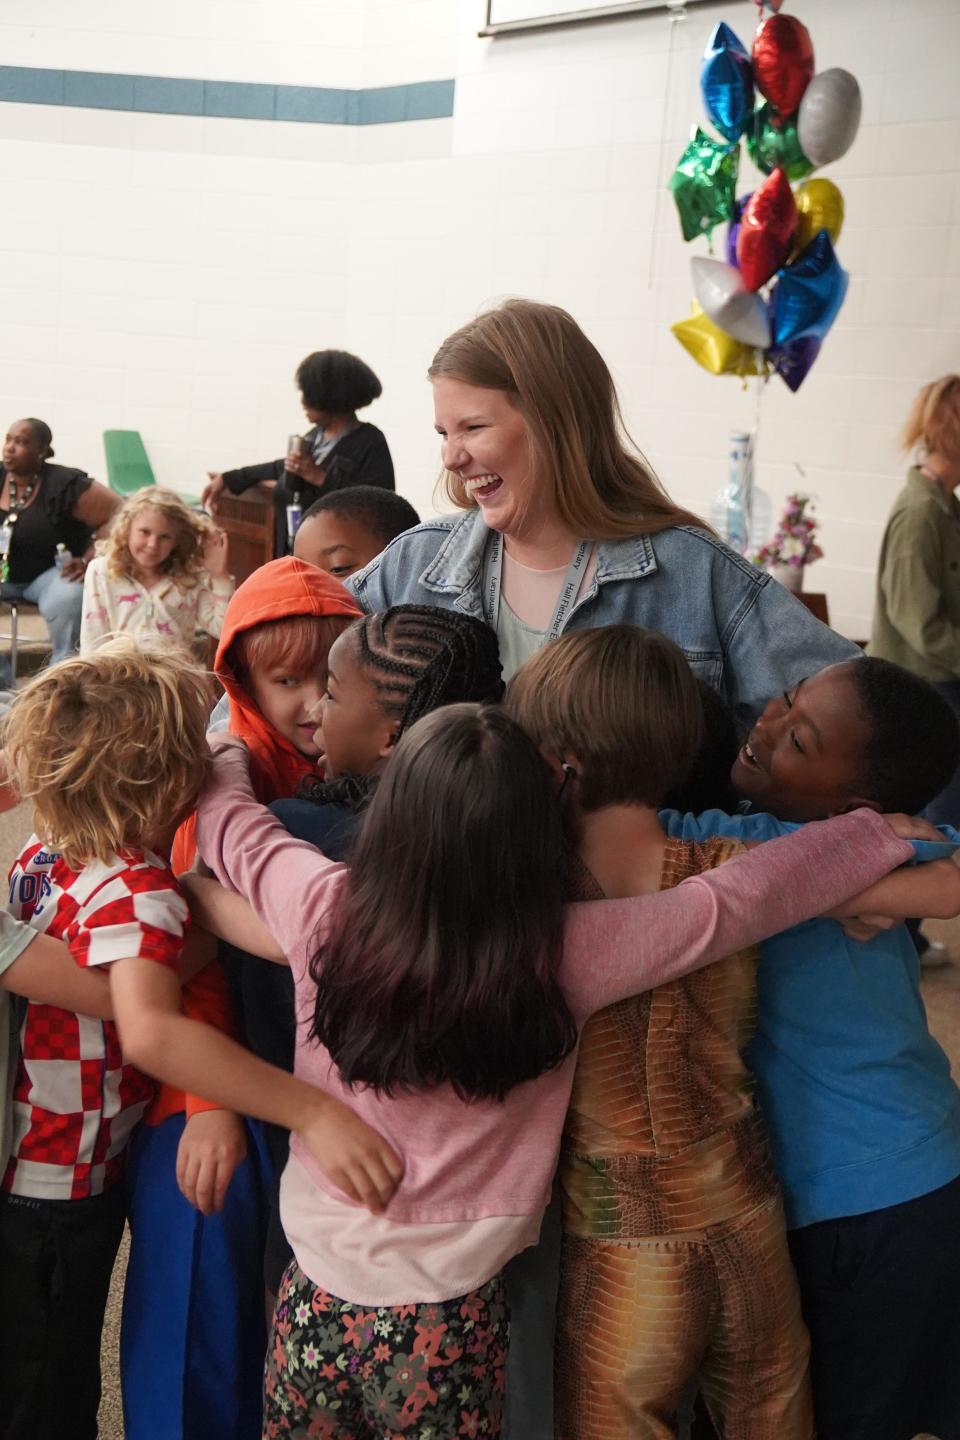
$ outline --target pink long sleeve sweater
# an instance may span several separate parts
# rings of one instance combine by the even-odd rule
[[[467,1105],[447,1086],[391,1098],[344,1086],[326,1048],[308,1040],[305,1029],[313,1010],[313,987],[307,968],[326,932],[347,872],[344,865],[327,860],[311,845],[294,839],[253,797],[243,752],[233,749],[216,756],[216,780],[198,810],[197,846],[218,879],[242,893],[285,951],[295,977],[299,1021],[295,1073],[343,1101],[382,1134],[403,1158],[406,1172],[386,1214],[394,1221],[411,1223],[477,1220],[481,1217],[535,1215],[546,1203],[574,1072],[575,1054],[555,1070],[514,1088],[502,1103],[482,1100]],[[560,981],[578,1025],[594,1012],[626,996],[659,985],[835,906],[910,858],[913,851],[875,813],[862,811],[812,825],[670,890],[642,898],[568,905]],[[316,1185],[345,1202],[295,1135],[291,1148]]]

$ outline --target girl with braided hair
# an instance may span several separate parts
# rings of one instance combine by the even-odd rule
[[[421,717],[442,706],[460,702],[494,703],[501,698],[503,687],[497,638],[490,626],[469,616],[422,605],[402,605],[356,620],[331,646],[316,738],[325,779],[308,774],[301,783],[298,798],[277,800],[269,807],[294,837],[311,843],[332,859],[346,860],[366,808],[401,735]],[[261,1058],[292,1071],[295,1044],[294,989],[290,969],[267,964],[247,952],[228,948],[228,962],[244,1018],[248,1044]],[[288,1132],[269,1125],[265,1134],[276,1174],[264,1256],[264,1279],[270,1311],[292,1253],[279,1219],[279,1180],[288,1154]]]
[[[422,716],[443,705],[462,702],[496,703],[504,690],[497,639],[490,626],[464,614],[421,605],[399,605],[356,621],[330,649],[327,689],[321,702],[321,720],[317,735],[326,780],[306,776],[299,793],[315,803],[340,803],[357,810],[367,801],[399,736]]]

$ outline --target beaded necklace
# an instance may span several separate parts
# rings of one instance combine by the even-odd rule
[[[21,494],[15,476],[8,471],[7,475],[8,497],[7,513],[0,530],[0,583],[8,582],[10,570],[9,559],[14,526],[20,514],[29,504],[40,482],[40,472],[35,472]]]

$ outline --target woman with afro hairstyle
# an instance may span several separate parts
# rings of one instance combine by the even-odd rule
[[[358,357],[340,350],[323,350],[308,355],[299,365],[295,376],[304,412],[311,424],[299,453],[288,453],[284,458],[223,472],[208,472],[208,483],[202,495],[202,504],[214,513],[223,488],[239,495],[263,480],[275,482],[273,497],[275,512],[275,557],[289,552],[293,539],[287,535],[286,506],[296,502],[306,509],[319,495],[361,484],[395,490],[393,464],[384,434],[374,425],[358,420],[356,412],[372,403],[383,391],[377,375]]]

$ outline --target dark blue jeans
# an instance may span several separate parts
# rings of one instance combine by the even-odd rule
[[[959,1179],[924,1196],[886,1209],[811,1225],[790,1233],[789,1242],[800,1285],[804,1318],[811,1336],[811,1370],[818,1440],[907,1440],[926,1431],[942,1440],[960,1440],[960,1183]]]

